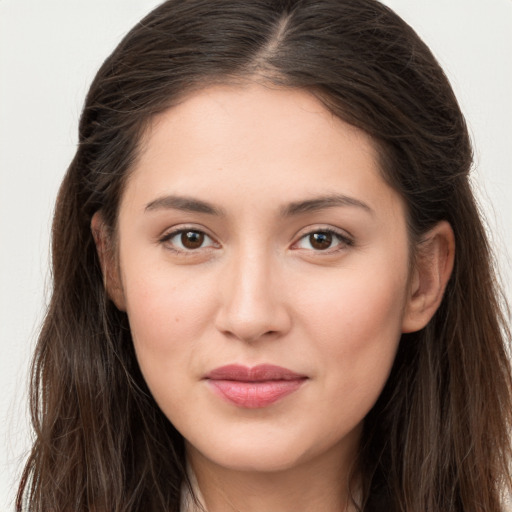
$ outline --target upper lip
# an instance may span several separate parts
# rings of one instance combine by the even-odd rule
[[[227,380],[247,382],[261,382],[273,380],[294,380],[307,378],[306,376],[292,371],[286,368],[269,364],[262,364],[252,367],[248,367],[236,364],[230,364],[215,369],[209,372],[205,378],[212,380]]]

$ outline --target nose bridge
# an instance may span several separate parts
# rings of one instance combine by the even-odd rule
[[[247,244],[234,252],[226,263],[224,270],[222,292],[222,300],[217,320],[217,327],[225,333],[245,341],[253,341],[264,335],[272,334],[277,335],[286,331],[289,326],[289,320],[283,298],[282,289],[279,288],[278,277],[279,273],[276,258],[269,250],[262,246],[256,247]]]

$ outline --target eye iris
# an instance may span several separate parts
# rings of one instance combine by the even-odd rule
[[[196,249],[201,247],[204,241],[205,235],[202,233],[194,231],[186,231],[181,234],[181,242],[184,247],[188,249]]]
[[[312,247],[319,250],[323,250],[327,249],[331,246],[332,242],[332,234],[325,232],[312,233],[314,234],[309,235],[309,240]]]

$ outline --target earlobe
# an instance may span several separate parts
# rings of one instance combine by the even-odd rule
[[[415,332],[425,327],[435,313],[441,303],[445,289],[453,269],[455,250],[455,244],[453,231],[449,223],[445,221],[441,221],[423,237],[418,245],[414,268],[411,276],[408,300],[405,309],[401,332]]]
[[[91,220],[91,230],[100,262],[103,275],[104,286],[108,296],[114,303],[119,310],[125,311],[125,300],[116,257],[115,254],[114,244],[109,233],[106,225],[100,212],[98,211],[93,216]]]

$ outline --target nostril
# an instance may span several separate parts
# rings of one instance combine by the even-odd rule
[[[254,343],[264,339],[270,339],[279,337],[279,332],[275,330],[269,330],[261,332],[245,329],[246,330],[240,329],[233,329],[223,330],[222,333],[228,338],[235,339],[249,343]]]
[[[273,314],[263,315],[259,317],[245,318],[234,315],[230,315],[225,312],[218,315],[216,328],[225,336],[232,339],[236,339],[248,343],[253,343],[264,340],[269,340],[278,338],[288,331],[291,323],[284,312],[279,313],[274,307]]]

